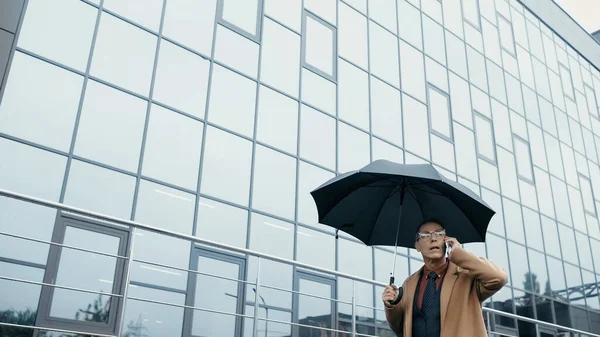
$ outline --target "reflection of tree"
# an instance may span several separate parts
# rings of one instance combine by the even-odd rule
[[[32,311],[31,309],[27,309],[23,311],[17,311],[13,309],[9,309],[4,311],[0,311],[0,322],[13,324],[33,326],[36,318],[36,311]],[[33,333],[32,329],[14,327],[0,326],[0,336],[5,337],[31,337]]]
[[[80,320],[93,322],[97,322],[108,323],[109,318],[110,304],[110,299],[105,303],[103,303],[103,296],[98,294],[98,297],[93,304],[88,304],[87,309],[79,309],[75,316],[75,320]],[[85,315],[81,318],[82,314]]]
[[[121,336],[126,337],[147,337],[149,336],[143,332],[148,329],[147,328],[143,326],[142,319],[141,315],[139,315],[137,320],[136,322],[132,321],[129,322],[127,326],[127,331]]]
[[[525,290],[534,294],[540,294],[540,286],[539,282],[535,273],[528,272],[524,274],[525,280],[523,281],[523,285]]]

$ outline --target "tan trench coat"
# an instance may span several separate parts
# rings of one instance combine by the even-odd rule
[[[441,293],[441,337],[474,337],[487,336],[482,311],[482,303],[505,285],[509,281],[507,272],[484,258],[480,258],[460,247],[455,247],[452,252],[448,269],[443,281]],[[420,274],[423,268],[406,279],[402,286],[404,293],[403,297],[399,304],[391,309],[385,308],[386,317],[391,329],[399,336],[406,337],[412,337],[412,321],[413,301]]]

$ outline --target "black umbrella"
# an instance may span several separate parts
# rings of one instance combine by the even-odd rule
[[[481,198],[467,188],[442,176],[434,167],[428,164],[408,165],[400,164],[385,160],[377,160],[359,170],[342,174],[330,180],[311,192],[318,211],[319,222],[352,235],[368,246],[378,245],[413,248],[418,227],[423,221],[434,219],[442,223],[447,231],[461,243],[478,242],[485,241],[487,228],[492,217],[495,213]],[[394,283],[394,274],[396,259],[395,253],[390,285]]]

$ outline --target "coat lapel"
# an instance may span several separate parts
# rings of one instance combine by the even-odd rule
[[[418,271],[409,277],[406,283],[404,292],[404,296],[406,300],[405,305],[404,337],[412,336],[412,325],[413,303],[414,299],[416,290],[420,277],[423,267],[421,267]]]
[[[457,266],[450,261],[447,272],[444,278],[440,297],[441,315],[441,326],[444,327],[444,321],[445,317],[448,307],[448,305],[453,288],[458,277],[459,270]]]

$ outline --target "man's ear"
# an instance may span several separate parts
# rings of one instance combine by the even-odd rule
[[[418,249],[419,244],[418,246],[418,241],[415,241],[415,245],[414,243],[415,246],[415,250],[416,248],[417,252],[420,252],[419,247]]]

